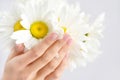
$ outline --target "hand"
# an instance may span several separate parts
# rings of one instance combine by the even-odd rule
[[[59,79],[62,74],[67,63],[68,57],[67,58],[68,54],[69,48],[72,42],[72,40],[68,34],[65,34],[63,38],[63,39],[58,40],[58,38],[57,34],[53,33],[50,34],[50,35],[46,37],[43,41],[35,46],[31,49],[25,52],[24,51],[24,45],[22,44],[18,45],[16,49],[12,50],[14,51],[9,57],[6,63],[5,69],[3,75],[3,80],[59,80]],[[59,57],[57,57],[55,56],[59,54]]]

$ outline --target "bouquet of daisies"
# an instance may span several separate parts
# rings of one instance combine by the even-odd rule
[[[89,16],[83,12],[80,11],[80,8],[78,4],[69,4],[67,1],[63,0],[18,0],[13,3],[15,3],[14,7],[11,11],[7,12],[4,12],[0,13],[0,39],[3,45],[2,44],[2,48],[4,48],[8,47],[9,50],[16,44],[24,43],[26,49],[29,49],[44,39],[44,37],[48,35],[49,33],[54,32],[58,33],[59,37],[62,37],[64,33],[66,33],[70,34],[73,40],[73,43],[70,49],[69,64],[69,66],[73,69],[77,67],[78,66],[85,66],[87,62],[93,61],[101,52],[99,49],[100,45],[100,40],[102,36],[103,24],[104,18],[104,14],[102,14],[92,23],[90,23]]]

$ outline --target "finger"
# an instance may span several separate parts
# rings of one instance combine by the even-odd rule
[[[40,70],[39,71],[37,75],[38,75],[38,79],[39,77],[40,76],[44,76],[45,78],[47,74],[48,75],[56,69],[57,67],[62,61],[66,54],[67,53],[68,53],[70,45],[71,45],[72,40],[70,40],[72,39],[68,40],[68,42],[60,49],[59,54],[60,55],[59,58],[55,58],[43,68]]]
[[[23,53],[24,52],[24,48],[25,48],[24,44],[17,44],[12,50],[12,54],[9,55],[8,60],[8,61],[16,56],[17,56]]]
[[[69,35],[66,34],[63,39],[56,41],[56,43],[54,44],[49,48],[48,49],[43,56],[38,59],[33,63],[28,66],[29,68],[29,70],[37,72],[51,61],[56,55],[57,53],[58,55],[58,52],[63,46],[69,38]]]
[[[45,79],[46,80],[59,80],[59,79],[62,75],[62,74],[64,71],[68,63],[68,53],[64,58],[60,65],[55,69],[55,71],[48,75]]]
[[[46,51],[46,49],[56,41],[58,36],[57,35],[56,33],[51,33],[50,35],[46,37],[43,41],[38,44],[30,50],[25,53],[26,54],[21,55],[15,59],[16,61],[16,62],[20,63],[20,65],[24,67],[25,66],[26,66],[37,59],[38,58]]]

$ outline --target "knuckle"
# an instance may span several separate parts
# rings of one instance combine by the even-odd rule
[[[64,55],[68,53],[69,53],[69,48],[65,46],[64,47],[63,46],[59,52],[60,54],[64,54]]]
[[[58,40],[56,44],[56,47],[59,48],[63,46],[64,44],[65,43],[61,40]]]
[[[47,56],[43,56],[43,58],[41,60],[44,62],[49,62],[49,59],[51,59]]]
[[[31,54],[31,58],[38,58],[40,56],[36,53],[32,53],[34,54]]]
[[[48,49],[49,53],[54,53],[59,52],[57,51],[61,48],[61,44],[59,42],[55,44],[50,48]]]
[[[61,57],[64,57],[67,53],[67,51],[63,49],[62,48],[59,52],[60,55],[61,53]]]
[[[39,57],[39,55],[38,55],[36,50],[33,48],[30,50],[30,54],[29,57],[32,58],[30,57],[35,58]]]
[[[58,50],[58,47],[56,46],[54,46],[50,48],[49,49],[47,53],[49,54],[50,53],[54,53],[52,54],[51,55],[51,56],[55,54]]]
[[[54,70],[56,67],[56,63],[55,62],[51,62],[48,66],[51,70]]]
[[[58,40],[57,43],[59,45],[63,44],[62,40]]]
[[[53,42],[52,41],[46,38],[43,42],[44,45],[49,45]]]

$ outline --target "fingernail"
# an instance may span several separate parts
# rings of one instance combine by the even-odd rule
[[[16,46],[16,50],[19,51],[20,51],[24,50],[24,48],[23,44],[17,44]]]
[[[55,33],[52,33],[50,37],[51,40],[56,40],[58,37],[59,36]]]
[[[68,45],[71,45],[72,43],[72,39],[69,39],[67,42]]]
[[[16,47],[16,51],[19,52],[22,46],[20,45],[22,44],[17,44]]]
[[[22,47],[21,44],[16,44],[16,49],[18,49],[18,50]]]
[[[70,36],[67,34],[65,34],[63,38],[64,41],[67,41],[68,40]]]

